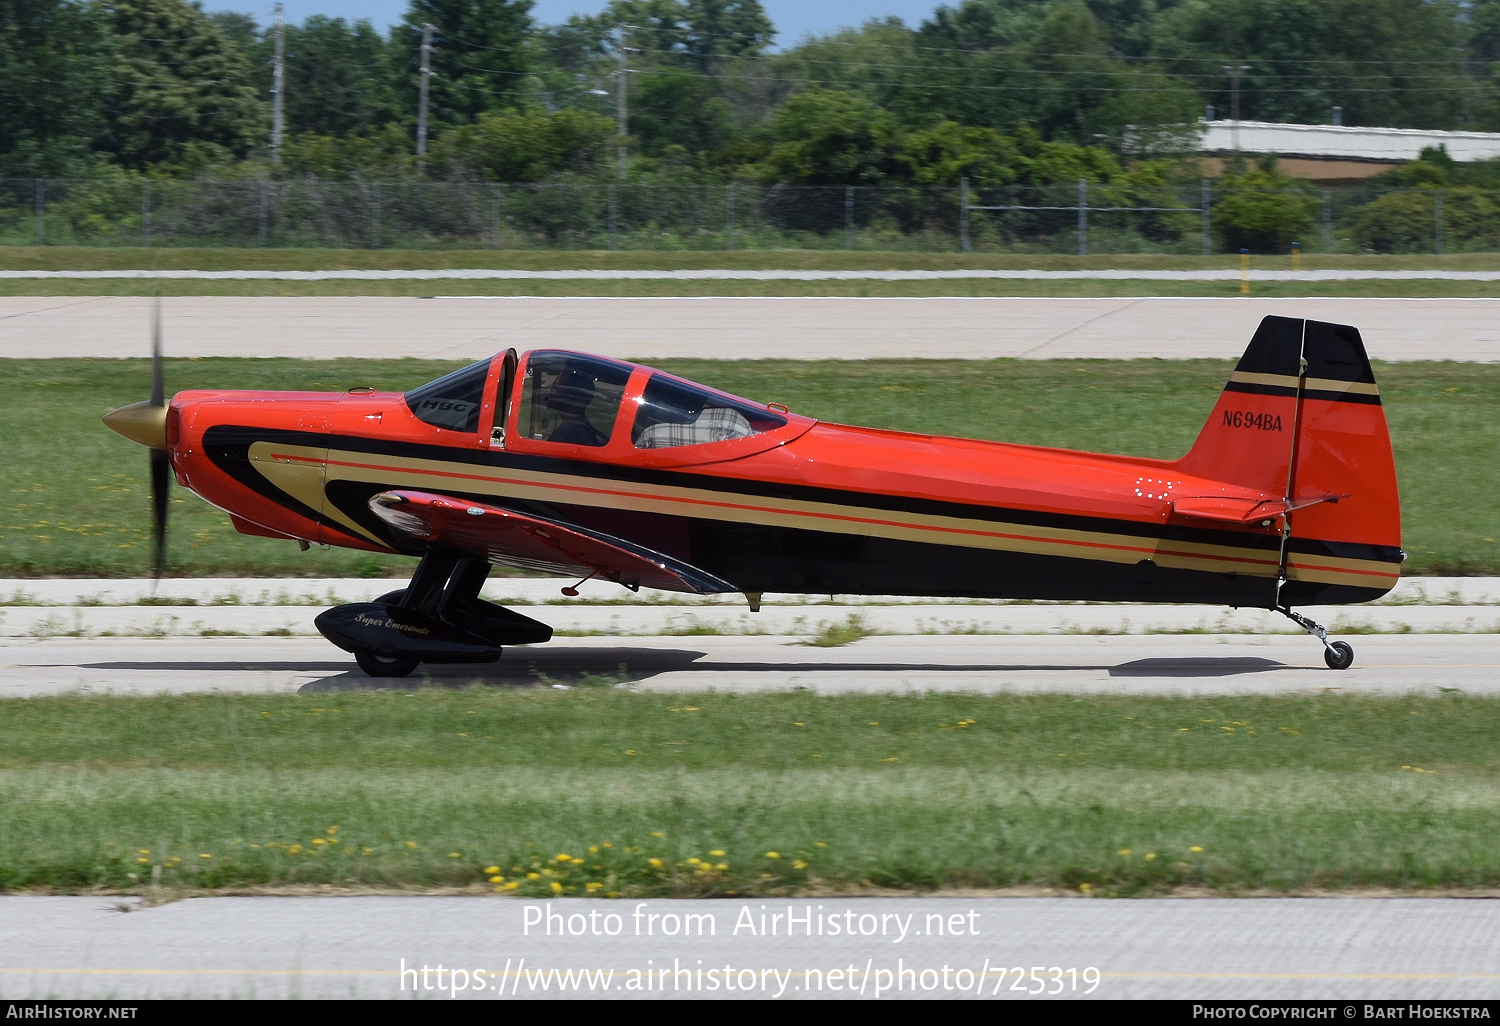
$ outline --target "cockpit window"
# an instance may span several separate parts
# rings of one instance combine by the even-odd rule
[[[405,394],[405,400],[414,415],[425,422],[436,427],[450,430],[472,432],[477,431],[483,392],[491,361],[487,359],[470,365],[419,387]]]
[[[645,387],[632,430],[632,441],[637,448],[650,449],[692,445],[736,439],[785,426],[786,419],[760,406],[711,392],[661,374],[653,374]]]
[[[632,367],[605,360],[571,353],[539,352],[532,354],[527,363],[517,425],[526,438],[559,443],[599,447],[608,443]]]

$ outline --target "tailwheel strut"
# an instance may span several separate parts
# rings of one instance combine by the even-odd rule
[[[1329,642],[1326,628],[1309,618],[1298,613],[1286,606],[1276,606],[1275,611],[1287,617],[1311,635],[1319,639],[1324,645],[1324,659],[1329,668],[1337,670],[1347,669],[1352,665],[1354,658],[1353,647],[1344,641]]]

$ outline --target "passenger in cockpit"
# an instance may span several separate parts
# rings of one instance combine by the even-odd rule
[[[547,439],[552,442],[599,447],[604,446],[609,439],[586,418],[587,409],[595,397],[595,382],[593,376],[582,368],[570,365],[558,377],[549,390],[545,402],[548,409],[558,414],[559,420]]]

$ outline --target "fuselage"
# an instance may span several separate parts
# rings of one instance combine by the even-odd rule
[[[1196,602],[1242,606],[1366,601],[1390,590],[1401,558],[1383,531],[1340,530],[1337,537],[1291,535],[1280,515],[1231,525],[1182,514],[1183,497],[1220,497],[1249,505],[1281,499],[1274,489],[1251,489],[1203,473],[1202,462],[1154,460],[827,424],[773,406],[767,426],[745,436],[645,449],[638,418],[652,370],[625,364],[613,421],[596,423],[590,444],[535,437],[524,419],[528,356],[490,369],[474,430],[441,426],[419,416],[402,393],[183,392],[172,399],[168,447],[179,482],[231,514],[242,532],[419,556],[422,550],[371,512],[371,497],[395,489],[413,489],[465,498],[610,535],[681,560],[750,592]]]

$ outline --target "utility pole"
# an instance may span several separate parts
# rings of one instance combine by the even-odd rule
[[[420,56],[419,105],[416,150],[419,161],[425,157],[427,148],[429,81],[431,75],[430,60],[432,49],[431,40],[434,27],[431,23],[424,23]]]
[[[284,77],[284,29],[283,6],[280,2],[274,5],[275,27],[273,73],[273,100],[271,146],[272,162],[278,164],[282,161],[280,152],[283,136]]]
[[[617,117],[619,177],[623,181],[626,176],[628,155],[626,140],[628,132],[628,65],[626,42],[627,25],[617,25]]]
[[[1246,65],[1232,66],[1225,65],[1222,70],[1230,77],[1231,87],[1231,111],[1233,148],[1237,153],[1240,149],[1239,134],[1239,98],[1240,80],[1245,71],[1251,70],[1251,66]]]

